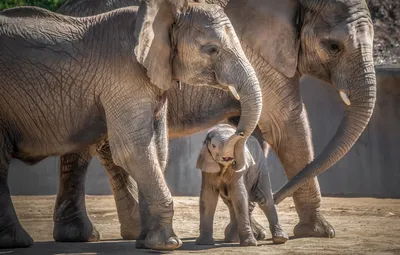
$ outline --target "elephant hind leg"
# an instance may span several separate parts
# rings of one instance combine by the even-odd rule
[[[263,124],[264,128],[263,130],[272,130],[272,132],[264,133],[265,138],[277,154],[285,170],[288,179],[292,178],[309,163],[313,160],[314,154],[312,143],[311,132],[305,107],[300,98],[298,88],[295,93],[297,94],[295,101],[290,101],[290,105],[295,109],[290,112],[283,110],[289,118],[286,120],[282,120],[278,117],[272,115],[269,117],[275,121]],[[335,236],[335,232],[333,228],[322,215],[320,212],[321,198],[320,188],[317,177],[315,177],[296,191],[293,195],[294,202],[300,221],[293,230],[296,237],[326,237],[331,238]],[[269,129],[264,127],[272,127]]]
[[[11,159],[10,153],[11,151],[7,149],[7,145],[0,133],[0,248],[17,248],[28,247],[33,244],[33,240],[28,233],[24,230],[19,221],[16,214],[11,198],[7,180],[8,174],[8,170]]]
[[[286,242],[290,238],[283,230],[279,222],[276,207],[274,203],[272,192],[270,179],[269,172],[264,169],[266,171],[262,171],[259,178],[259,182],[257,184],[257,197],[260,198],[258,203],[260,207],[266,216],[268,220],[273,242],[277,244],[281,244]]]
[[[139,237],[141,229],[141,225],[139,211],[139,199],[137,183],[135,181],[124,169],[116,165],[113,162],[108,140],[97,150],[97,154],[108,176],[111,186],[117,210],[121,236],[125,240],[134,240]]]
[[[60,184],[55,205],[53,219],[54,223],[53,236],[54,240],[58,242],[95,242],[100,240],[100,234],[93,225],[87,214],[85,203],[85,179],[88,165],[91,158],[88,150],[84,151],[65,155],[60,158]]]

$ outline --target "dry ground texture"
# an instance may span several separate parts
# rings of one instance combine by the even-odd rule
[[[236,244],[225,244],[218,240],[223,240],[223,231],[228,221],[228,210],[220,199],[215,219],[214,229],[217,246],[198,246],[194,244],[194,240],[198,235],[199,214],[198,209],[198,197],[175,197],[175,212],[174,226],[177,233],[183,240],[184,244],[180,249],[169,253],[180,254],[353,254],[400,254],[400,199],[350,198],[323,198],[323,213],[336,229],[336,237],[332,239],[309,238],[293,239],[282,245],[273,245],[271,239],[260,242],[258,247],[241,247]],[[52,238],[52,231],[53,227],[52,214],[55,200],[55,196],[19,196],[13,198],[18,216],[22,224],[35,240],[34,246],[26,249],[0,250],[0,254],[20,255],[77,254],[83,255],[108,254],[116,255],[129,254],[153,254],[158,252],[152,251],[136,250],[134,241],[126,241],[120,240],[118,223],[115,205],[112,196],[87,196],[87,207],[90,217],[102,234],[102,241],[98,243],[55,243]],[[297,216],[291,198],[285,200],[278,206],[280,220],[285,231],[290,235],[297,220]],[[266,218],[257,207],[254,214],[261,224],[267,226]]]

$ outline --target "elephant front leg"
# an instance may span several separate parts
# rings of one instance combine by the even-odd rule
[[[163,172],[158,158],[157,147],[155,143],[157,134],[154,131],[154,113],[151,104],[147,105],[142,102],[141,108],[135,107],[136,100],[129,100],[126,102],[115,101],[110,108],[106,110],[107,118],[107,125],[111,152],[115,164],[127,170],[137,183],[139,189],[148,205],[150,221],[148,225],[148,230],[144,244],[146,248],[158,250],[173,250],[179,248],[182,244],[181,240],[177,237],[172,227],[173,215],[173,201],[172,196],[164,178]],[[166,140],[164,144],[168,143]]]
[[[196,245],[214,245],[215,243],[213,236],[213,222],[214,216],[218,201],[218,190],[213,187],[213,181],[216,178],[216,174],[202,172],[202,183],[200,197],[200,236],[196,240]]]
[[[235,213],[238,227],[238,233],[240,241],[241,246],[257,246],[257,241],[254,236],[251,226],[249,210],[249,200],[246,188],[244,183],[243,176],[237,182],[230,186],[228,191],[232,199],[232,203]]]
[[[97,155],[106,171],[110,182],[116,205],[119,223],[120,223],[120,233],[122,238],[126,240],[133,240],[138,238],[140,234],[141,228],[139,209],[139,201],[137,184],[133,178],[122,168],[114,164],[110,150],[108,141],[106,141],[99,149],[98,147]]]
[[[85,179],[89,162],[91,158],[88,150],[84,151],[65,155],[60,158],[60,177],[59,188],[55,205],[53,218],[54,222],[53,236],[55,241],[60,242],[91,242],[100,241],[100,234],[94,227],[87,214],[85,203]]]
[[[17,248],[28,247],[33,244],[33,240],[28,233],[24,230],[19,221],[16,214],[11,198],[7,180],[9,163],[10,163],[10,156],[0,156],[0,248]],[[1,140],[2,139],[0,136],[0,152],[4,153],[4,149]]]
[[[274,117],[274,124],[269,125],[273,132],[264,133],[265,138],[277,154],[284,167],[288,179],[292,178],[309,163],[313,160],[314,154],[311,136],[311,132],[306,111],[303,104],[300,101],[298,106],[293,109],[300,109],[301,112],[295,111],[289,114],[290,118],[283,123],[279,121],[280,117]],[[335,231],[325,218],[322,215],[320,211],[321,197],[319,184],[317,178],[314,178],[294,193],[293,198],[300,221],[293,230],[296,237],[327,237],[331,238],[335,236]]]

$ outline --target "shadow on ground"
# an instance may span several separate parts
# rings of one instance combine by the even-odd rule
[[[0,255],[68,255],[92,255],[111,254],[116,255],[135,254],[172,254],[173,252],[166,251],[144,250],[135,249],[135,241],[115,240],[110,241],[104,241],[96,243],[62,243],[49,241],[41,242],[35,242],[33,246],[28,248],[12,249],[0,249]],[[203,251],[226,247],[238,247],[239,243],[224,243],[218,240],[214,246],[208,245],[195,245],[195,238],[182,238],[183,244],[177,251],[183,252],[188,251]]]

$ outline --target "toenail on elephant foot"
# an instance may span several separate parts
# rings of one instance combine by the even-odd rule
[[[277,244],[281,244],[286,243],[287,240],[289,240],[289,236],[284,232],[279,224],[275,225],[270,225],[270,230],[272,235],[272,239],[273,243]]]
[[[182,246],[182,242],[175,234],[172,228],[172,225],[164,226],[163,227],[160,223],[159,225],[151,228],[148,233],[144,242],[145,249],[146,248],[156,250],[174,250]]]
[[[101,238],[100,232],[94,227],[90,221],[86,222],[86,224],[81,221],[74,223],[65,224],[56,222],[54,225],[53,237],[56,242],[98,242]]]
[[[13,224],[8,226],[3,229],[0,230],[0,247],[1,249],[10,248],[23,248],[31,246],[34,242],[30,235],[24,230],[20,224],[21,223],[15,223]]]
[[[335,231],[328,221],[326,221],[324,217],[318,212],[313,214],[308,222],[302,222],[302,221],[297,224],[294,229],[294,235],[297,237],[320,237],[331,238],[335,237]]]

